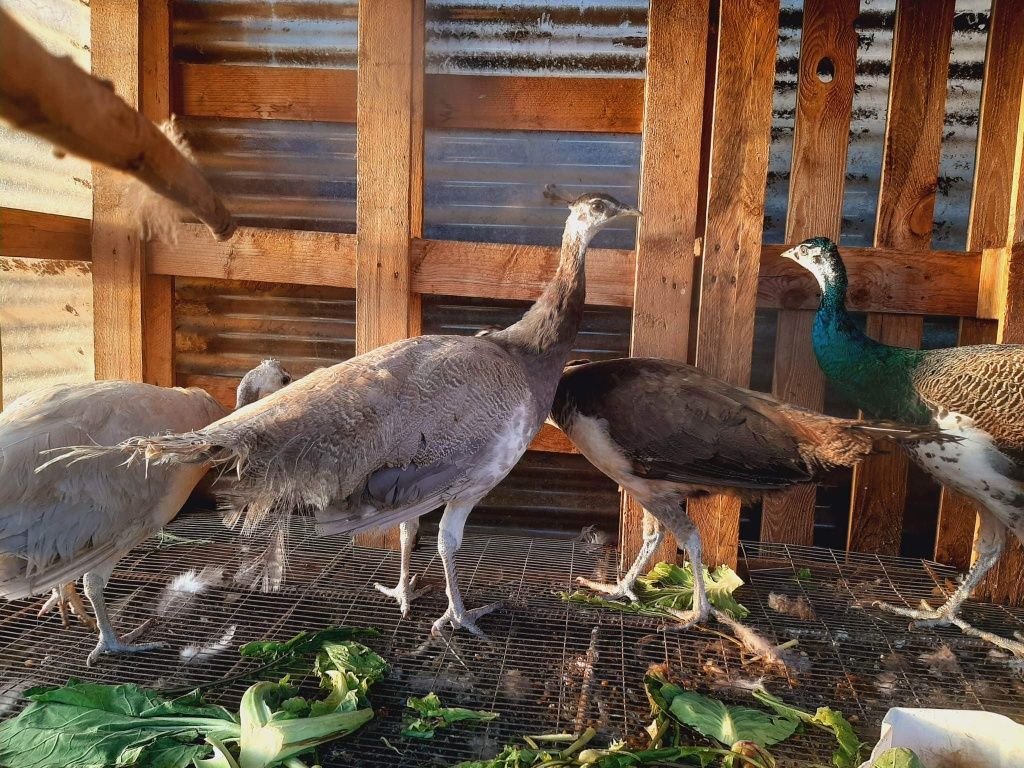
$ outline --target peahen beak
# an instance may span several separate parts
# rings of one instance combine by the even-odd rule
[[[800,246],[796,246],[798,247],[791,248],[785,251],[781,254],[782,257],[793,261],[799,263],[799,259],[798,255]]]

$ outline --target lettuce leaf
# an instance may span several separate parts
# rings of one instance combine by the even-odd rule
[[[447,727],[457,722],[488,722],[499,717],[499,713],[473,710],[459,707],[444,707],[438,696],[433,692],[421,698],[411,697],[407,700],[407,707],[415,712],[418,716],[406,715],[402,735],[408,738],[429,739],[434,737],[436,730]]]

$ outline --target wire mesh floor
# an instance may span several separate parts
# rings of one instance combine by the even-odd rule
[[[402,619],[395,602],[372,589],[374,580],[392,584],[397,574],[398,554],[360,548],[344,537],[315,537],[309,524],[293,524],[286,586],[276,594],[263,594],[230,582],[247,549],[210,512],[180,515],[168,531],[202,543],[166,545],[154,538],[121,561],[107,590],[113,624],[124,632],[149,619],[168,580],[187,569],[223,565],[227,584],[204,593],[183,615],[161,617],[142,639],[165,641],[166,648],[135,656],[105,657],[92,670],[83,665],[95,635],[77,622],[65,630],[56,615],[36,619],[40,601],[0,603],[0,712],[8,716],[19,708],[18,693],[30,685],[65,682],[68,677],[169,688],[197,685],[248,669],[236,653],[241,644],[263,638],[287,638],[301,630],[333,624],[377,627],[382,636],[367,641],[391,663],[391,674],[370,693],[377,717],[354,738],[323,748],[323,766],[441,766],[492,755],[522,735],[597,728],[603,739],[637,737],[650,719],[642,679],[651,664],[668,664],[672,676],[687,686],[736,703],[750,703],[749,695],[733,686],[759,673],[742,663],[734,645],[713,632],[656,633],[654,620],[564,604],[556,592],[572,589],[575,576],[603,578],[615,572],[615,551],[588,543],[468,532],[456,562],[468,606],[506,600],[506,608],[481,620],[488,640],[461,633],[428,642],[429,625],[445,608],[443,588],[415,603],[409,619]],[[793,679],[768,678],[768,689],[806,710],[829,704],[845,712],[866,742],[876,741],[879,722],[889,707],[902,705],[991,710],[1024,722],[1024,680],[1018,667],[1002,653],[951,628],[908,630],[907,621],[868,607],[876,598],[915,605],[923,598],[934,601],[954,584],[955,570],[929,562],[790,546],[744,543],[739,570],[747,582],[737,596],[752,612],[746,623],[780,642],[795,639],[810,668]],[[446,704],[498,711],[502,717],[486,725],[454,726],[429,741],[410,741],[399,736],[405,697],[435,690]],[[805,732],[777,748],[780,765],[827,764],[832,745],[828,737]],[[1024,629],[1024,611],[971,602],[963,614],[979,626],[1005,634]],[[414,556],[414,571],[441,587],[442,572],[433,537],[423,537]],[[771,593],[805,598],[811,610],[798,618],[768,607]],[[209,694],[209,699],[235,708],[245,683]],[[224,650],[186,664],[183,648],[218,645]],[[247,548],[258,552],[260,541],[248,541]]]

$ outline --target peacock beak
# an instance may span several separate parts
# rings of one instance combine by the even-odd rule
[[[800,246],[796,246],[798,247],[791,248],[785,251],[781,255],[782,257],[793,261],[799,263],[799,250]]]
[[[627,207],[622,210],[622,215],[633,216],[638,218],[642,217],[642,212],[637,208]]]

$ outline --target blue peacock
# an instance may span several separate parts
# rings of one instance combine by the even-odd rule
[[[914,461],[943,484],[969,496],[979,505],[981,524],[976,544],[977,560],[958,587],[940,607],[914,609],[878,603],[883,609],[912,618],[920,625],[953,624],[1019,656],[1024,656],[1024,638],[1008,639],[975,628],[958,616],[959,608],[1003,554],[1008,531],[1024,541],[1024,345],[991,344],[931,350],[917,350],[886,345],[869,338],[856,326],[846,308],[848,277],[835,242],[821,237],[808,240],[782,254],[813,273],[823,293],[813,326],[813,347],[820,366],[830,380],[869,417],[899,421],[912,425],[933,423],[959,440],[942,442],[921,442],[904,447]]]

